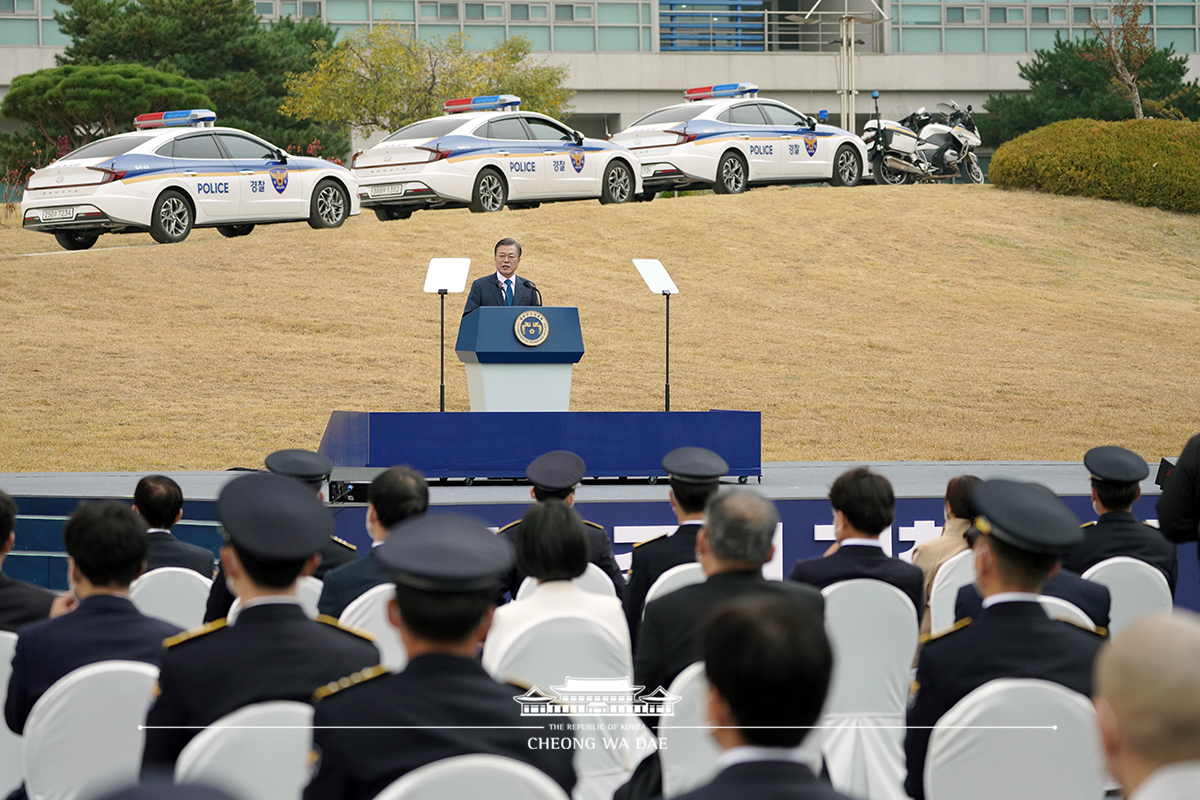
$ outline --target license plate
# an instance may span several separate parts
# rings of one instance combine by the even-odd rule
[[[62,220],[73,220],[77,210],[73,207],[67,208],[60,208],[46,209],[41,212],[41,217],[42,221]]]
[[[402,184],[395,185],[375,186],[370,187],[369,193],[372,198],[376,197],[395,196],[402,196],[405,192],[405,186]]]
[[[641,168],[641,174],[642,178],[649,177],[653,174],[653,167],[649,165],[643,165]]]

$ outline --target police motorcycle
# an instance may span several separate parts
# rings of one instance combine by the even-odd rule
[[[968,106],[965,110],[953,101],[939,104],[951,109],[949,114],[930,115],[923,107],[898,122],[882,119],[878,105],[879,92],[875,91],[871,95],[875,102],[875,118],[866,123],[862,137],[867,146],[875,183],[880,184],[899,185],[920,180],[941,180],[953,178],[960,174],[970,183],[982,183],[985,178],[974,150],[982,144]]]

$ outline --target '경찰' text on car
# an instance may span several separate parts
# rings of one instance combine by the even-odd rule
[[[338,228],[348,216],[359,214],[357,184],[351,171],[324,159],[289,155],[272,144],[241,130],[214,126],[215,112],[199,109],[140,115],[135,121],[135,131],[94,141],[33,172],[26,184],[21,206],[23,228],[54,234],[60,245],[69,250],[89,249],[103,233],[147,232],[159,243],[182,242],[194,227],[215,227],[227,237],[248,235],[257,224],[307,220],[312,228]]]
[[[641,190],[638,160],[625,146],[588,138],[548,116],[520,110],[520,99],[508,94],[451,100],[444,104],[445,116],[419,121],[396,131],[368,150],[356,153],[351,166],[358,180],[361,207],[373,209],[379,220],[405,219],[418,209],[469,207],[472,212],[494,212],[505,208],[532,208],[544,202],[598,198],[602,204],[630,202]]]

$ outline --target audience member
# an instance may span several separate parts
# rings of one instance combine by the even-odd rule
[[[43,588],[26,582],[13,579],[0,571],[0,630],[16,632],[22,625],[49,617],[55,600],[55,594]],[[7,494],[0,490],[0,568],[5,558],[16,544],[15,524],[18,508],[16,502]]]
[[[1149,470],[1145,461],[1135,453],[1121,447],[1106,446],[1089,449],[1083,462],[1091,475],[1092,505],[1099,517],[1095,522],[1085,523],[1083,540],[1063,556],[1062,563],[1065,569],[1080,574],[1101,561],[1118,556],[1127,556],[1149,563],[1163,572],[1174,595],[1177,577],[1177,555],[1175,546],[1158,530],[1140,522],[1131,511],[1132,505],[1141,495],[1139,483],[1148,476]]]
[[[605,627],[624,647],[628,656],[631,647],[628,628],[621,603],[617,598],[586,591],[573,584],[571,580],[583,574],[588,565],[589,543],[583,522],[575,510],[560,500],[550,499],[530,507],[522,517],[515,543],[516,562],[520,573],[529,575],[538,581],[537,588],[525,597],[496,609],[483,649],[482,664],[492,674],[500,657],[519,631],[538,621],[568,612],[586,615]]]
[[[539,503],[552,499],[561,501],[573,507],[575,500],[575,488],[585,475],[585,463],[577,454],[567,451],[553,451],[542,455],[529,464],[525,474],[533,485],[530,492],[532,498]],[[611,578],[619,600],[625,596],[626,584],[613,555],[610,536],[603,526],[583,519],[589,550],[588,560],[602,569]],[[518,561],[503,588],[515,599],[520,585],[526,576]],[[515,545],[524,520],[517,520],[501,528],[499,534]]]
[[[920,651],[914,688],[916,692],[908,711],[905,744],[907,763],[906,791],[913,800],[924,799],[923,772],[932,726],[963,697],[992,679],[1010,677],[1036,678],[1052,681],[1086,695],[1091,695],[1093,661],[1102,641],[1098,635],[1070,624],[1048,618],[1038,601],[1038,594],[1062,553],[1083,537],[1074,515],[1054,496],[1032,485],[1003,480],[991,480],[979,484],[972,495],[980,515],[974,524],[981,534],[974,547],[978,587],[984,598],[982,611],[973,621],[961,623],[951,632],[928,639]]]
[[[1103,647],[1096,661],[1094,701],[1109,773],[1121,784],[1127,800],[1192,800],[1200,796],[1200,620],[1194,613],[1178,610],[1174,613],[1149,616],[1137,622]]]
[[[637,544],[633,547],[630,577],[624,601],[626,615],[636,652],[639,627],[648,590],[661,575],[672,567],[695,561],[696,536],[702,522],[705,503],[718,492],[720,478],[728,472],[728,465],[718,454],[701,447],[682,447],[671,451],[663,458],[662,467],[668,474],[669,489],[668,500],[679,524],[675,532]]]
[[[723,752],[717,759],[718,773],[710,783],[679,796],[679,800],[742,800],[746,798],[771,798],[775,800],[849,800],[815,777],[810,768],[799,759],[797,749],[820,716],[832,672],[832,653],[820,616],[809,606],[782,594],[740,599],[720,606],[703,627],[701,651],[709,684],[708,719],[713,728],[712,735]]]
[[[398,777],[431,762],[458,755],[486,753],[518,759],[543,771],[569,793],[576,782],[571,750],[530,746],[531,737],[545,740],[552,732],[519,729],[526,722],[515,699],[527,688],[497,683],[485,672],[476,657],[478,644],[487,635],[498,587],[513,564],[511,545],[474,520],[453,515],[435,515],[407,522],[379,548],[379,556],[395,578],[396,594],[388,613],[404,644],[410,661],[403,672],[391,674],[378,666],[318,689],[314,729],[315,775],[304,793],[305,800],[356,800],[372,798]]]
[[[1188,441],[1164,485],[1156,507],[1160,531],[1169,540],[1176,543],[1196,541],[1200,530],[1200,433]]]
[[[147,571],[165,567],[177,567],[191,569],[210,579],[214,576],[214,556],[208,549],[180,541],[170,530],[182,518],[184,497],[180,486],[170,477],[163,475],[151,475],[142,478],[136,486],[133,507],[148,523],[150,544],[147,559]]]
[[[9,728],[20,735],[35,703],[56,681],[79,667],[105,660],[131,660],[160,665],[163,655],[163,640],[178,633],[181,628],[164,621],[142,615],[129,598],[129,584],[143,571],[149,543],[145,523],[126,503],[114,501],[81,504],[63,526],[63,541],[68,557],[68,578],[75,607],[60,617],[29,624],[19,630],[5,706],[5,717]]]
[[[891,584],[905,593],[912,601],[919,621],[924,612],[924,578],[919,568],[883,553],[880,534],[893,523],[895,502],[892,487],[887,479],[862,466],[845,472],[835,480],[830,490],[829,499],[834,511],[835,544],[823,557],[797,561],[787,579],[823,588],[837,582],[859,578],[875,579]]]
[[[377,557],[376,550],[387,538],[393,528],[408,519],[425,514],[429,504],[429,492],[427,483],[421,473],[406,466],[399,466],[383,471],[372,480],[368,493],[366,528],[372,540],[372,548],[365,556],[326,572],[318,606],[319,613],[337,619],[352,601],[373,587],[391,582],[387,571]]]
[[[974,475],[962,475],[951,479],[947,485],[944,502],[944,525],[940,537],[916,545],[912,552],[911,563],[921,569],[924,577],[924,594],[925,608],[921,618],[920,635],[927,635],[930,631],[930,616],[929,603],[932,585],[939,569],[944,562],[969,548],[966,534],[976,515],[971,495],[974,488],[981,480]]]
[[[320,559],[318,552],[333,530],[332,520],[317,497],[298,482],[282,476],[258,473],[237,478],[222,488],[215,507],[228,543],[221,550],[222,568],[243,604],[235,624],[217,621],[167,640],[159,682],[159,693],[147,716],[147,732],[143,762],[145,770],[168,770],[198,729],[245,705],[274,700],[308,701],[318,686],[379,662],[379,653],[369,638],[335,625],[308,619],[296,596],[296,581],[314,571]]]

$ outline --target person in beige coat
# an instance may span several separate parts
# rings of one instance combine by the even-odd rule
[[[922,636],[930,634],[930,613],[929,602],[934,579],[941,565],[950,558],[968,549],[969,545],[965,536],[977,514],[972,498],[972,490],[981,481],[977,476],[963,475],[951,479],[947,486],[944,511],[945,523],[940,536],[917,545],[912,552],[912,563],[921,569],[924,576],[925,606],[921,621],[920,632]]]

